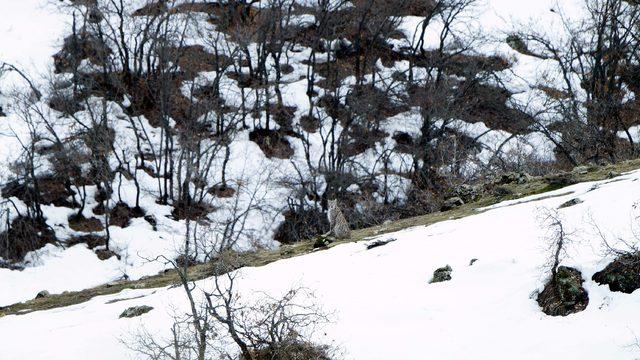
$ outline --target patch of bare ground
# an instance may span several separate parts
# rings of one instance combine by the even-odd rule
[[[289,159],[294,155],[294,151],[289,141],[283,133],[277,130],[257,129],[249,133],[249,139],[257,144],[266,156],[270,158]]]

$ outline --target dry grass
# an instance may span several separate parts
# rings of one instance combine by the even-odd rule
[[[416,226],[427,226],[442,221],[457,219],[480,213],[481,208],[506,200],[511,200],[559,189],[557,186],[551,186],[541,178],[537,178],[532,181],[522,184],[513,183],[504,185],[510,190],[512,195],[505,197],[497,197],[493,195],[482,197],[479,201],[461,206],[448,212],[439,212],[417,217],[399,220],[386,225],[377,226],[353,231],[351,239],[340,241],[330,244],[329,248],[349,242],[357,242],[387,233],[393,232]],[[97,296],[114,294],[126,289],[146,289],[157,288],[174,285],[180,282],[178,275],[175,270],[169,270],[160,274],[133,281],[120,281],[80,291],[63,293],[12,305],[0,308],[0,317],[8,315],[16,315],[73,305],[87,301]],[[282,246],[276,250],[264,250],[238,254],[241,266],[259,267],[280,260],[302,255],[318,250],[313,249],[314,240],[308,240],[295,244]],[[602,167],[593,167],[583,174],[575,173],[575,181],[582,182],[604,180],[610,177],[611,172],[622,173],[640,168],[640,159]],[[213,276],[215,266],[211,263],[193,265],[189,270],[189,276],[195,280],[203,279]],[[560,193],[548,197],[562,196],[568,193]]]

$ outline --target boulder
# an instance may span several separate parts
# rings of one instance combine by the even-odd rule
[[[464,205],[466,203],[459,197],[453,197],[444,201],[444,202],[441,208],[441,211],[446,211],[451,210],[460,206]]]
[[[562,172],[564,173],[551,174],[544,177],[544,181],[553,188],[559,188],[570,185],[576,184],[578,181],[573,173]]]
[[[325,249],[334,241],[330,238],[325,236],[320,236],[314,241],[313,248],[314,249]]]
[[[45,290],[41,290],[43,291],[38,292],[35,298],[37,299],[46,298],[44,297],[49,297],[50,295],[49,291]]]
[[[502,185],[501,186],[497,186],[494,188],[492,190],[493,195],[500,198],[506,197],[514,195],[514,192],[506,186]]]
[[[591,168],[587,166],[576,166],[572,171],[572,172],[577,174],[584,175],[591,171]]]
[[[157,231],[157,220],[155,216],[153,215],[145,215],[144,218],[145,221],[151,225],[154,231]]]
[[[451,274],[452,272],[452,268],[448,265],[444,266],[446,267],[438,268],[438,269],[434,271],[433,277],[430,282],[431,283],[436,283],[448,281],[452,279]]]
[[[110,250],[104,249],[96,249],[95,252],[97,256],[100,260],[107,260],[114,256],[119,260],[121,259],[120,255],[119,255],[114,252]]]
[[[610,290],[616,292],[631,293],[640,288],[640,254],[627,254],[622,256],[621,256],[609,264],[602,270],[593,275],[592,280],[602,285],[608,285]]]
[[[523,184],[531,181],[534,178],[526,172],[510,172],[501,175],[500,177],[494,180],[494,184],[499,184],[499,185],[512,183]]]
[[[482,194],[482,190],[481,187],[463,184],[454,188],[451,193],[452,197],[457,197],[461,199],[466,203],[473,202],[479,200]]]
[[[559,209],[565,208],[577,205],[584,202],[582,200],[578,198],[574,198],[564,203],[559,206]]]
[[[154,307],[144,305],[140,306],[136,306],[128,308],[123,311],[119,317],[120,318],[131,318],[139,316],[149,312],[154,309],[152,308]]]
[[[0,260],[0,269],[4,269],[21,271],[24,270],[24,266],[17,264],[1,259]]]

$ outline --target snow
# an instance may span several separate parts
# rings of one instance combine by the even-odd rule
[[[602,239],[595,234],[592,224],[597,224],[605,233],[631,240],[634,217],[633,206],[640,197],[640,171],[634,171],[617,179],[576,185],[553,192],[498,204],[466,218],[411,228],[382,236],[398,240],[368,251],[363,242],[344,244],[331,249],[273,263],[262,267],[241,269],[238,287],[245,298],[256,298],[262,291],[277,296],[292,287],[303,286],[313,292],[323,308],[333,312],[332,322],[324,327],[316,340],[338,346],[348,359],[402,359],[406,358],[477,359],[637,359],[638,351],[632,345],[640,328],[640,293],[626,294],[614,293],[590,280],[593,273],[603,268],[612,258],[602,258]],[[127,290],[115,295],[104,296],[70,307],[0,318],[0,336],[3,340],[3,359],[83,359],[88,353],[95,359],[115,359],[135,357],[121,341],[131,338],[140,327],[161,334],[169,330],[172,314],[187,311],[186,298],[179,287],[142,290]],[[538,219],[542,209],[554,209],[574,197],[585,202],[559,211],[575,238],[563,264],[576,267],[582,272],[590,299],[586,311],[564,317],[551,317],[543,314],[535,301],[535,291],[541,289],[546,277],[544,267],[548,258],[546,230]],[[124,309],[136,305],[154,306],[153,312],[134,319],[118,319]],[[452,281],[434,284],[428,283],[434,270],[447,264],[453,268]],[[203,288],[210,286],[211,280],[202,280],[197,285]],[[131,299],[108,304],[113,299]],[[29,346],[25,345],[26,332],[29,337]],[[479,259],[472,265],[470,259]]]
[[[354,243],[256,268],[242,268],[239,287],[247,299],[263,291],[276,296],[291,287],[302,286],[312,289],[324,308],[335,311],[335,321],[324,328],[317,340],[341,347],[349,359],[437,358],[450,359],[528,359],[555,358],[570,359],[637,358],[640,351],[630,346],[640,332],[639,295],[613,293],[589,279],[612,259],[603,257],[601,239],[594,234],[592,223],[598,223],[611,238],[633,239],[633,204],[640,199],[639,170],[614,181],[579,184],[562,190],[498,204],[477,215],[385,235],[398,241],[367,251],[363,243]],[[1,359],[85,359],[120,359],[134,356],[122,341],[142,326],[155,332],[167,333],[174,312],[186,312],[185,296],[178,287],[147,290],[128,290],[69,307],[0,318]],[[140,207],[157,219],[157,232],[141,217],[125,228],[111,226],[111,246],[123,258],[101,261],[84,243],[70,247],[49,245],[28,255],[24,271],[0,270],[0,306],[31,299],[42,289],[54,293],[81,290],[125,277],[136,279],[163,271],[167,265],[150,259],[178,256],[186,223],[170,218],[171,208],[155,203],[156,180],[142,172],[138,174],[143,191]],[[461,30],[468,35],[482,31],[490,40],[477,44],[476,52],[502,55],[515,64],[496,78],[514,92],[509,104],[541,115],[547,107],[546,94],[535,87],[541,76],[555,84],[561,80],[552,62],[517,53],[503,41],[509,31],[532,24],[561,43],[563,34],[558,16],[549,16],[551,11],[579,17],[583,8],[580,0],[547,0],[535,1],[489,0],[481,2]],[[267,159],[245,130],[233,141],[227,176],[238,192],[235,198],[214,200],[219,210],[210,216],[213,223],[223,222],[235,206],[245,207],[255,200],[272,212],[248,214],[247,235],[237,247],[246,249],[253,245],[277,247],[270,239],[285,204],[288,190],[265,182],[295,173],[294,164],[303,172],[299,175],[323,188],[325,179],[317,178],[306,168],[302,142],[289,137],[296,154],[292,160]],[[70,18],[46,0],[5,1],[0,29],[0,59],[19,67],[41,84],[52,65],[51,57],[59,48]],[[561,210],[569,228],[578,230],[566,264],[581,269],[591,301],[586,311],[563,318],[551,318],[541,313],[532,294],[542,287],[548,251],[538,217],[542,208],[554,208],[575,197],[585,202]],[[484,149],[476,156],[486,163],[499,147],[507,155],[524,151],[545,159],[553,159],[552,144],[538,132],[512,138],[509,132],[489,129],[483,122],[448,121],[448,127],[480,140]],[[281,89],[286,105],[297,107],[293,126],[309,110],[305,67],[301,62],[309,56],[309,48],[299,46],[286,54],[294,71],[284,75]],[[417,136],[421,125],[421,117],[412,109],[382,123],[390,138],[356,159],[375,174],[377,156],[396,143],[391,137],[397,130]],[[9,117],[0,120],[0,163],[8,164],[21,153],[17,137],[24,138],[26,130],[17,114],[7,110]],[[68,218],[74,210],[46,205],[42,211],[61,242],[79,234],[69,229]],[[115,104],[110,104],[110,120],[117,131],[117,147],[132,154],[136,151],[131,128]],[[312,163],[320,163],[327,125],[309,136]],[[439,284],[427,284],[434,270],[447,264],[453,266],[453,281]],[[149,304],[156,309],[138,319],[117,319],[126,307]],[[229,105],[238,103],[241,89],[224,74],[221,79]],[[0,92],[5,94],[26,84],[13,72],[0,79]],[[426,33],[425,48],[436,47],[441,24],[437,18]],[[405,178],[390,175],[388,181],[400,199],[410,184]],[[152,144],[159,144],[160,132],[140,116],[138,125],[146,131]],[[412,161],[400,153],[388,160],[398,173],[410,167]],[[421,18],[405,17],[401,26],[411,41]],[[120,196],[130,205],[136,198],[132,181],[123,181]],[[391,69],[378,64],[378,79],[388,78],[407,64],[398,61]],[[87,187],[88,201],[84,216],[93,217],[95,187]],[[305,26],[313,22],[312,16],[296,16],[290,20]],[[202,73],[195,81],[210,82],[217,74]],[[640,125],[629,129],[634,142],[640,140]],[[59,119],[59,131],[70,130],[69,119]],[[41,103],[42,112],[55,119],[57,114]],[[353,77],[346,79],[338,92],[344,94]],[[9,170],[0,166],[0,179],[5,180]],[[249,106],[256,100],[254,94],[247,94]],[[318,118],[324,118],[323,108],[316,108]],[[210,279],[197,284],[206,289]],[[109,299],[131,299],[107,304]],[[416,78],[426,75],[416,68]],[[199,44],[203,40],[193,39],[188,43]],[[19,209],[25,205],[13,198]],[[220,181],[214,173],[210,182]],[[480,259],[470,267],[470,259]]]
[[[18,1],[5,1],[2,5],[3,16],[0,25],[0,60],[12,64],[28,74],[42,74],[49,69],[52,62],[50,57],[57,52],[61,43],[61,37],[66,27],[65,16],[59,12],[52,2],[45,0],[22,0]]]
[[[76,291],[102,284],[104,279],[115,278],[122,275],[119,262],[114,258],[110,259],[104,263],[96,257],[94,253],[82,245],[77,245],[64,250],[59,247],[50,244],[30,256],[34,263],[46,263],[46,266],[27,267],[22,271],[11,271],[3,270],[0,276],[3,291],[0,294],[0,304],[6,305],[32,298],[41,290],[46,290],[52,293],[61,293],[65,291]]]

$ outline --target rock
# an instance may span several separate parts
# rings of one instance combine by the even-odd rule
[[[610,179],[615,178],[621,175],[619,172],[614,171],[610,171],[607,175],[608,178]]]
[[[560,205],[559,208],[560,209],[570,207],[584,202],[582,200],[578,198],[574,198]]]
[[[475,265],[473,264],[479,260],[475,258],[473,260],[472,258],[469,264],[469,266]]]
[[[465,184],[463,184],[454,188],[451,193],[451,197],[458,197],[466,203],[477,201],[481,196],[482,192],[481,188],[477,186],[473,186]]]
[[[115,256],[119,261],[121,259],[119,255],[114,252],[110,250],[104,249],[99,249],[95,251],[95,252],[98,258],[103,261]]]
[[[457,197],[453,197],[444,201],[444,202],[441,208],[441,211],[447,211],[456,208],[465,204],[463,200],[461,198]]]
[[[509,196],[514,195],[514,192],[512,190],[505,186],[496,186],[493,190],[493,195],[500,198]]]
[[[448,281],[452,279],[451,275],[452,271],[452,268],[448,265],[445,266],[434,271],[433,277],[430,282],[431,283],[436,283]]]
[[[282,245],[280,248],[280,254],[283,256],[287,256],[295,254],[295,250],[289,246],[287,245]]]
[[[591,171],[591,168],[587,166],[576,166],[572,171],[573,173],[582,175],[586,174]]]
[[[193,266],[199,263],[197,259],[196,258],[192,256],[188,256],[188,257],[183,254],[181,254],[175,259],[175,263],[179,268],[189,267]]]
[[[514,183],[521,184],[526,183],[532,180],[534,178],[526,172],[510,172],[501,175],[498,179],[494,180],[494,184],[507,184]]]
[[[531,53],[526,44],[520,36],[513,34],[512,34],[508,36],[507,35],[506,42],[512,49],[522,54],[528,55],[531,54]]]
[[[319,236],[315,241],[313,245],[313,249],[322,249],[327,248],[329,244],[330,244],[333,242],[330,238],[323,236]]]
[[[50,295],[49,291],[45,290],[41,290],[43,291],[38,292],[35,298],[36,299],[45,298],[50,296]]]
[[[155,216],[153,215],[146,215],[145,217],[144,215],[144,220],[148,222],[152,227],[154,231],[157,231],[157,220]]]
[[[640,253],[636,254],[628,254],[621,256],[609,264],[602,270],[596,273],[592,276],[592,280],[602,285],[608,285],[610,290],[616,292],[621,292],[629,294],[640,288]]]
[[[389,238],[387,239],[374,241],[367,244],[366,245],[366,249],[369,250],[378,247],[386,245],[397,240],[396,238]]]
[[[149,312],[154,309],[152,308],[154,307],[152,307],[144,305],[140,306],[136,306],[128,308],[122,312],[119,318],[131,318],[139,316]]]
[[[24,270],[24,266],[12,263],[11,262],[0,259],[0,269],[4,269],[21,271]]]
[[[555,279],[550,279],[536,299],[538,303],[544,313],[551,316],[565,316],[582,311],[587,307],[589,300],[588,294],[582,286],[584,281],[580,272],[573,268],[562,266],[558,266],[557,273]]]
[[[573,173],[562,172],[564,173],[551,174],[544,177],[544,181],[548,183],[548,185],[554,188],[560,188],[566,186],[575,184],[578,182]]]

